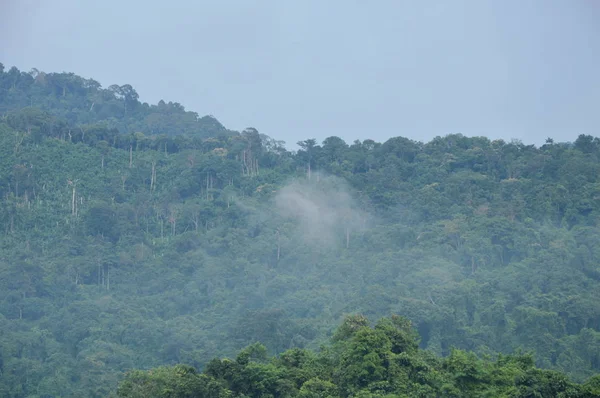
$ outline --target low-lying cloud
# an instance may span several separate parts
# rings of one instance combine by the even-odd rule
[[[292,219],[298,223],[298,231],[306,242],[311,244],[322,245],[350,244],[353,234],[366,228],[367,213],[361,210],[356,200],[352,197],[350,189],[343,179],[332,177],[324,177],[317,181],[297,180],[287,185],[278,192],[275,198],[275,206],[278,213],[285,218]]]

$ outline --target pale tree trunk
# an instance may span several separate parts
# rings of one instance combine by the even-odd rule
[[[276,233],[277,235],[277,262],[279,262],[280,258],[281,247],[280,244],[280,229],[278,228]]]
[[[190,219],[194,225],[195,231],[196,232],[198,232],[199,229],[200,219],[198,214],[196,214],[192,217],[190,217]]]
[[[151,181],[151,185],[150,187],[151,191],[153,191],[155,190],[156,182],[156,161],[153,160],[152,163]]]
[[[348,227],[346,227],[346,246],[347,250],[349,248],[350,236],[350,228]]]
[[[431,293],[428,293],[428,297],[430,301],[433,305],[437,306],[437,305],[433,299]]]
[[[15,134],[15,140],[14,153],[17,154],[23,141],[25,137],[25,135],[21,133],[17,132]]]
[[[75,216],[76,214],[76,190],[75,185],[73,185],[72,190],[72,215]]]

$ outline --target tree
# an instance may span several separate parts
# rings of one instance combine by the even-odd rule
[[[307,177],[310,181],[311,177],[311,171],[313,167],[313,163],[315,155],[317,148],[320,148],[316,144],[316,139],[308,139],[303,141],[299,141],[297,144],[302,150],[302,155],[303,160],[305,160],[307,168]]]

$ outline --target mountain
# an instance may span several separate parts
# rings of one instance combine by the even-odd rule
[[[431,360],[435,370],[462,349],[483,357],[525,351],[533,353],[534,362],[515,370],[521,376],[536,367],[563,373],[580,384],[600,371],[600,139],[581,134],[571,143],[548,142],[540,147],[454,134],[423,143],[396,136],[381,144],[368,139],[348,144],[338,137],[329,137],[321,143],[306,138],[295,153],[251,127],[241,132],[228,131],[213,117],[200,118],[177,104],[141,105],[132,87],[102,89],[98,83],[70,74],[21,73],[13,67],[0,75],[0,397],[109,396],[129,370],[184,364],[204,370],[213,358],[231,356],[259,341],[273,355],[295,348],[310,356],[330,340],[349,314],[361,314],[373,320],[396,315],[408,318],[420,338],[418,355],[445,357]],[[478,367],[497,366],[464,355]]]

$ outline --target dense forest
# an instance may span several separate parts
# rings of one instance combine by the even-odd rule
[[[23,397],[188,396],[300,396],[304,397],[451,396],[598,396],[600,357],[600,139],[582,133],[569,143],[556,143],[550,138],[541,146],[453,134],[423,143],[396,136],[383,143],[367,140],[348,143],[338,137],[300,141],[296,152],[253,128],[231,132],[210,116],[201,117],[176,103],[145,104],[130,85],[103,87],[97,82],[68,73],[25,72],[0,68],[0,396]]]
[[[352,397],[373,398],[451,397],[600,397],[600,375],[590,379],[583,385],[575,385],[565,375],[555,371],[535,369],[531,355],[499,355],[495,361],[478,359],[474,354],[455,349],[443,360],[418,348],[418,337],[407,319],[396,316],[381,319],[373,328],[369,327],[368,320],[360,315],[346,318],[332,338],[333,344],[324,348],[317,354],[298,348],[289,349],[277,357],[268,359],[264,345],[253,344],[241,351],[234,360],[211,360],[201,375],[190,365],[178,365],[150,370],[129,372],[118,388],[118,397],[126,398],[259,397],[291,397],[314,398]]]

